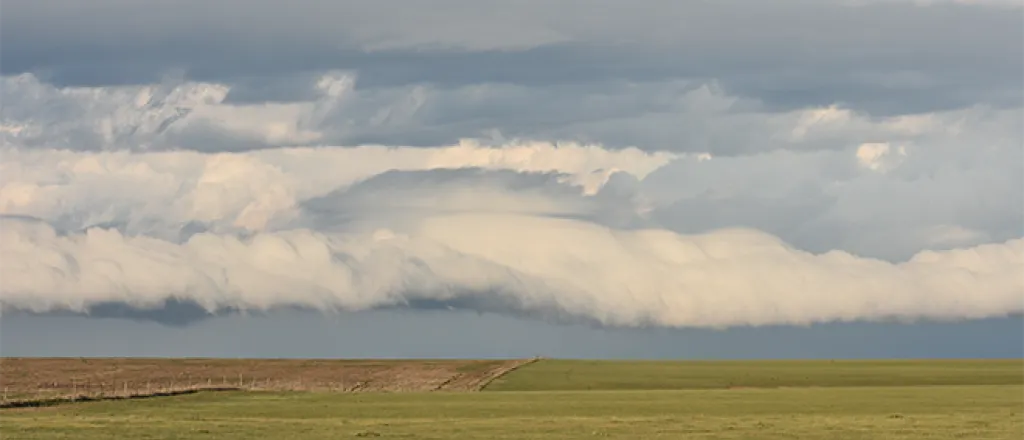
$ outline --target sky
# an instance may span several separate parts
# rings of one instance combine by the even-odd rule
[[[1024,353],[1024,9],[1019,0],[616,1],[540,0],[483,3],[464,0],[396,1],[4,0],[0,25],[0,355],[94,355],[308,357],[493,357],[541,354],[552,357],[1021,357]]]

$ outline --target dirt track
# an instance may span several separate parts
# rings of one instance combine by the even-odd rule
[[[285,390],[362,392],[442,391],[479,391],[490,381],[531,360],[377,360],[181,359],[97,358],[1,358],[0,363],[0,383],[6,400],[41,399],[63,396],[109,396],[142,395],[179,390],[209,388],[229,388],[253,390]]]

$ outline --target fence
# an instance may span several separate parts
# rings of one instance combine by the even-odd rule
[[[204,380],[194,380],[119,381],[115,380],[107,381],[73,380],[65,382],[54,382],[40,383],[33,387],[15,389],[5,386],[0,401],[0,407],[36,406],[59,402],[127,399],[195,393],[201,391],[307,391],[357,392],[366,384],[360,381],[348,383],[339,381],[335,382],[292,380],[278,380],[267,378],[247,377],[240,375],[236,378],[221,377],[219,381],[209,377]]]

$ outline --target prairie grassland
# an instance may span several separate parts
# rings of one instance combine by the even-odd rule
[[[4,410],[0,415],[0,431],[5,439],[233,439],[276,438],[329,439],[360,437],[423,439],[644,439],[648,438],[749,439],[1020,439],[1024,433],[1021,414],[1024,394],[1019,386],[952,386],[639,391],[443,393],[333,393],[223,392],[131,401],[105,401],[32,409]]]
[[[102,401],[38,408],[0,410],[0,434],[6,439],[214,439],[286,438],[327,439],[362,437],[421,439],[635,439],[639,438],[752,439],[1024,439],[1024,392],[1019,361],[983,361],[865,362],[819,373],[819,362],[600,362],[540,360],[506,375],[480,393],[454,393],[218,392],[131,401]]]
[[[494,380],[485,388],[491,391],[628,390],[711,389],[724,388],[829,387],[956,385],[1024,385],[1024,360],[999,359],[995,360],[847,360],[683,361],[627,361],[545,360]]]

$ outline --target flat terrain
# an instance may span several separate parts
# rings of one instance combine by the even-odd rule
[[[742,361],[611,361],[545,360],[520,371],[494,380],[486,389],[497,391],[612,390],[650,390],[740,388],[899,386],[932,385],[1024,385],[1024,360],[889,360]]]
[[[421,439],[577,439],[589,438],[632,439],[658,438],[747,439],[1022,439],[1022,390],[1015,386],[934,386],[930,387],[896,387],[643,391],[350,394],[332,393],[208,393],[133,401],[106,401],[32,409],[3,410],[0,424],[4,439],[152,439],[163,438],[230,439],[279,438],[327,439],[366,437]]]
[[[325,360],[185,359],[63,358],[2,358],[0,362],[0,384],[9,400],[55,397],[75,394],[85,396],[132,394],[146,394],[162,390],[166,391],[209,387],[257,390],[347,391],[476,391],[493,378],[525,361],[489,360]]]
[[[428,392],[382,393],[298,392],[209,392],[174,397],[67,404],[49,407],[0,410],[0,432],[5,439],[192,439],[294,438],[315,439],[372,437],[418,439],[589,439],[686,438],[709,439],[1024,439],[1024,384],[1021,361],[912,361],[856,362],[820,362],[605,362],[540,360],[500,377],[479,393],[434,393]]]

